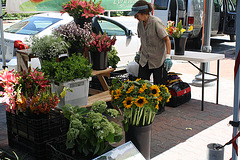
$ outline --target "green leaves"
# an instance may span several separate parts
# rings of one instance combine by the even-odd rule
[[[113,68],[117,68],[117,65],[120,60],[120,59],[117,55],[118,53],[116,49],[114,48],[116,47],[112,47],[112,48],[108,53],[108,66],[112,66]]]
[[[78,56],[74,54],[72,56],[65,60],[61,62],[56,62],[55,60],[48,62],[50,61],[43,61],[41,70],[47,75],[49,79],[52,79],[55,80],[53,81],[58,83],[70,81],[76,79],[80,78],[78,79],[88,78],[91,76],[92,68],[92,66],[86,58],[81,55]]]

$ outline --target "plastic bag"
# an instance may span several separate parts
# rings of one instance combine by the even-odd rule
[[[134,76],[137,77],[138,77],[139,64],[137,62],[133,61],[131,62],[126,66],[126,70],[129,74]]]

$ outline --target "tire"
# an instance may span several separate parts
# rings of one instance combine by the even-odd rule
[[[229,35],[230,39],[230,42],[235,42],[236,40],[236,35]]]

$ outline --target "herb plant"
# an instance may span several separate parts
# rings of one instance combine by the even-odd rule
[[[59,36],[47,35],[44,36],[40,38],[36,36],[34,36],[30,38],[32,53],[36,56],[42,60],[47,60],[51,61],[51,60],[56,58],[61,54],[67,53],[67,48],[68,50],[69,46],[64,40],[64,39]]]
[[[72,149],[77,148],[78,153],[86,155],[100,155],[112,148],[110,144],[113,143],[120,142],[123,137],[122,133],[122,129],[119,125],[112,121],[110,122],[104,114],[111,113],[108,115],[113,115],[113,119],[120,113],[114,109],[106,109],[107,105],[105,101],[96,101],[92,106],[91,110],[84,108],[80,108],[77,106],[74,107],[67,103],[63,108],[63,113],[66,118],[70,120],[69,130],[67,133],[67,138],[66,145],[67,149]]]
[[[57,83],[66,82],[76,79],[90,78],[92,70],[92,66],[86,58],[81,55],[77,55],[73,54],[72,56],[68,58],[61,62],[56,62],[55,60],[49,61],[43,61],[42,64],[41,70],[44,72],[47,77]]]

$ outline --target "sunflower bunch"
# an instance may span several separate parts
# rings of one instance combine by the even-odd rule
[[[152,85],[148,80],[144,80],[138,79],[134,81],[126,80],[128,81],[121,82],[121,81],[117,79],[113,79],[112,81],[112,85],[110,88],[110,93],[112,100],[112,104],[119,107],[122,110],[124,118],[123,125],[126,132],[128,128],[128,125],[139,126],[143,126],[151,124],[159,108],[159,105],[163,105],[167,102],[168,102],[171,97],[171,95],[168,90],[168,88],[164,85],[158,86],[160,85]]]

